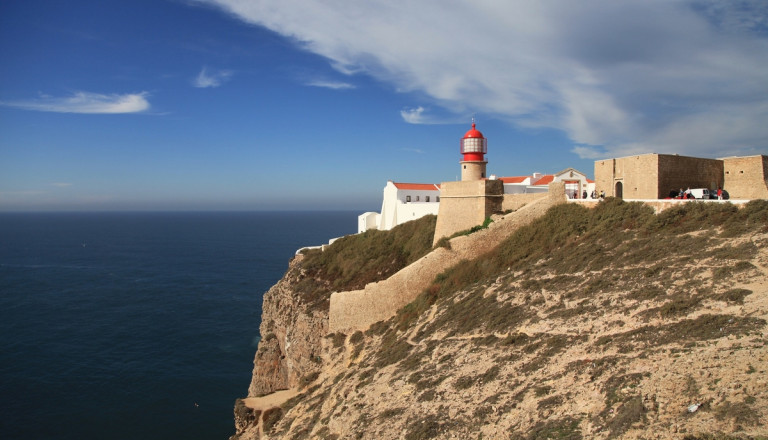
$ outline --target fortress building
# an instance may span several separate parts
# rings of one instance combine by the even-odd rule
[[[492,213],[516,209],[539,197],[545,196],[549,189],[549,183],[564,183],[566,196],[573,199],[583,199],[585,191],[589,199],[595,184],[586,175],[572,168],[568,168],[557,173],[545,175],[537,172],[527,176],[499,177],[487,174],[487,163],[488,141],[473,121],[471,128],[460,140],[460,155],[461,181],[438,184],[388,182],[384,188],[381,213],[367,212],[358,216],[358,234],[370,229],[388,230],[400,224],[430,214],[438,214],[436,242],[439,238],[482,224]]]
[[[595,162],[595,178],[597,191],[605,191],[606,195],[633,200],[662,199],[670,196],[670,192],[677,192],[682,188],[706,188],[712,190],[721,188],[728,192],[730,199],[736,200],[759,199],[768,198],[768,156],[762,155],[716,159],[700,158],[666,154],[653,153],[619,158],[599,160]]]

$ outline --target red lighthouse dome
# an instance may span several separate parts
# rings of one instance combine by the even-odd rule
[[[487,152],[487,140],[480,131],[477,130],[474,121],[473,121],[471,130],[467,131],[461,141],[461,153],[463,156],[463,161],[484,161],[484,156]]]

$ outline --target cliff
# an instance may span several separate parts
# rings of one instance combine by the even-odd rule
[[[238,401],[236,409],[237,438],[359,438],[398,439],[455,438],[576,439],[580,438],[739,439],[768,437],[765,420],[768,413],[768,202],[752,202],[746,206],[689,204],[657,214],[642,204],[608,200],[591,209],[572,204],[553,206],[543,217],[517,228],[490,250],[465,260],[436,276],[416,299],[391,318],[374,324],[366,330],[328,333],[327,298],[305,302],[308,269],[301,257],[293,261],[285,277],[265,295],[262,333],[248,399]],[[447,246],[459,245],[470,237],[456,237]],[[288,391],[258,397],[281,388]]]

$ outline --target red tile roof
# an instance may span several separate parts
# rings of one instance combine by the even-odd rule
[[[396,188],[402,190],[414,190],[435,191],[439,191],[441,185],[437,184],[432,184],[410,183],[401,183],[393,182]]]
[[[538,180],[532,183],[532,185],[547,185],[553,181],[555,176],[553,175],[544,175]]]
[[[516,176],[512,177],[501,177],[497,179],[500,180],[504,183],[521,183],[525,181],[525,179],[527,179],[531,176]]]

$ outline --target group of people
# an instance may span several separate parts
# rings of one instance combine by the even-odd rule
[[[598,195],[596,191],[594,189],[591,193],[588,198],[588,194],[586,190],[584,190],[581,195],[581,199],[597,199]],[[570,199],[574,199],[578,198],[578,192],[574,191],[572,192],[567,192],[566,194]],[[600,199],[604,199],[606,195],[605,196],[605,191],[601,191],[599,197]]]
[[[689,186],[686,190],[680,189],[679,193],[677,194],[677,198],[684,199],[696,199],[692,192]],[[722,188],[718,186],[718,187],[715,193],[717,200],[723,200],[723,192]],[[710,193],[710,198],[713,193]]]

